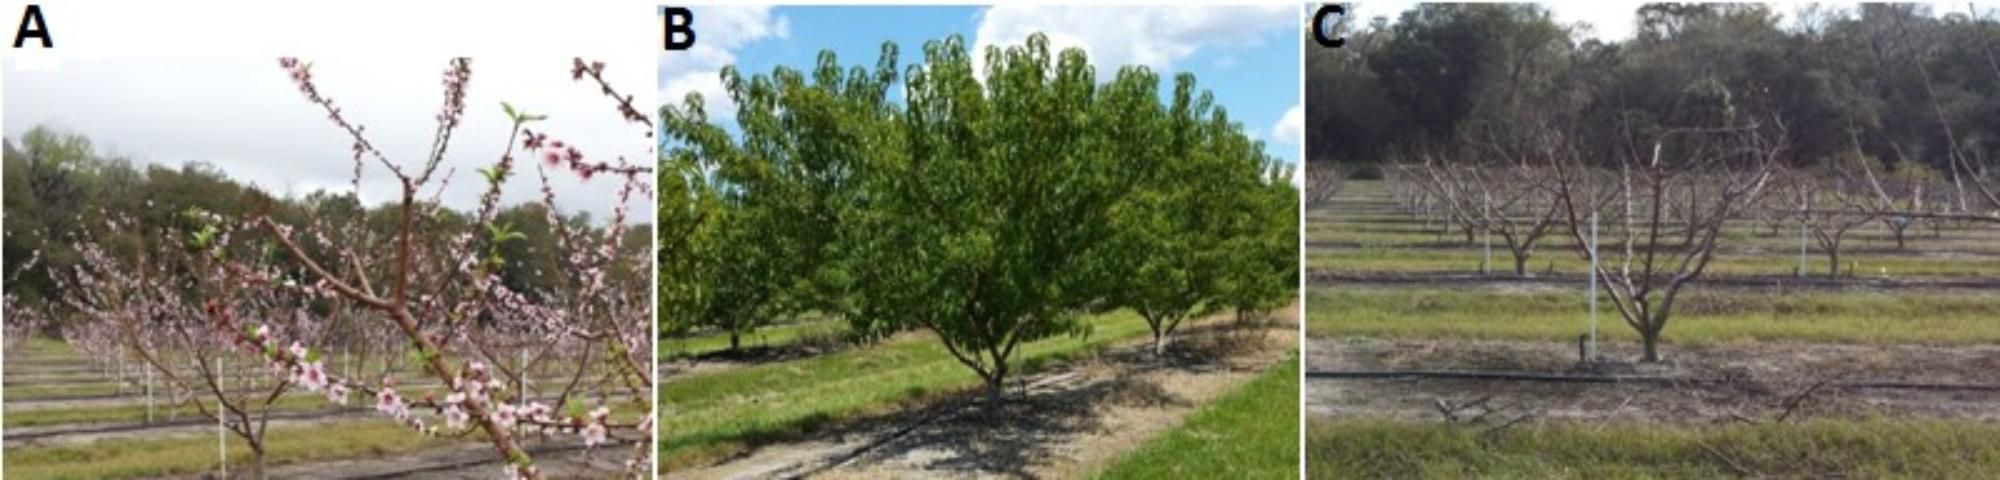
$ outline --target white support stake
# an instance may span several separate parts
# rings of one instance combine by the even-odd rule
[[[1808,222],[1802,218],[1800,231],[1799,264],[1796,277],[1802,278],[1806,277],[1808,273],[1807,260],[1808,237],[1807,236]]]
[[[1483,275],[1491,275],[1492,254],[1491,243],[1491,233],[1493,220],[1491,213],[1491,208],[1490,193],[1484,193],[1482,199],[1482,210],[1483,222],[1482,229],[1484,245],[1484,255],[1481,268]]]
[[[1588,298],[1590,327],[1587,354],[1592,359],[1597,358],[1597,333],[1598,321],[1597,316],[1598,310],[1597,306],[1598,261],[1598,217],[1596,212],[1592,212],[1590,243],[1588,250],[1591,263],[1589,274]]]

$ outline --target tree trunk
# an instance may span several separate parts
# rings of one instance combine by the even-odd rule
[[[1523,277],[1527,276],[1526,266],[1530,258],[1530,255],[1524,254],[1517,254],[1515,257],[1515,268],[1514,268],[1516,276]]]
[[[265,454],[264,447],[261,441],[250,442],[251,449],[253,453],[252,469],[250,473],[250,478],[261,480],[266,479],[265,468]]]
[[[996,371],[995,373],[986,377],[985,379],[986,412],[991,418],[998,419],[1002,413],[1002,399],[1004,375]]]
[[[730,345],[729,350],[731,353],[740,351],[740,333],[734,330],[730,331]]]
[[[1659,332],[1653,332],[1641,331],[1643,347],[1643,355],[1641,361],[1647,363],[1652,363],[1659,362],[1660,358],[1658,350]]]
[[[1166,333],[1162,331],[1156,331],[1153,340],[1153,355],[1157,358],[1164,357],[1166,348],[1168,343],[1168,339]]]
[[[1837,248],[1828,248],[1827,252],[1829,259],[1829,277],[1838,278],[1840,269],[1839,266],[1839,254]]]
[[[1905,233],[1907,225],[1900,227],[1892,227],[1892,231],[1897,244],[1897,249],[1900,250],[1904,249],[1906,244]]]

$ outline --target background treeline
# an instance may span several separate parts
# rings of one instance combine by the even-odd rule
[[[212,165],[192,161],[178,168],[155,164],[138,164],[126,158],[102,154],[85,135],[39,126],[5,143],[5,232],[4,245],[8,276],[7,292],[29,308],[53,307],[55,284],[50,274],[66,275],[81,258],[75,246],[81,241],[96,241],[121,254],[136,252],[144,245],[180,244],[186,239],[161,237],[201,230],[187,211],[209,212],[233,222],[264,213],[287,225],[304,225],[316,219],[343,226],[359,216],[378,237],[386,238],[396,229],[395,205],[362,206],[351,193],[316,191],[299,196],[276,196],[258,186],[240,183]],[[559,253],[544,204],[529,202],[503,208],[497,218],[526,237],[503,243],[503,280],[510,289],[536,296],[561,277],[554,275]],[[464,214],[446,208],[438,218],[444,231],[459,232],[471,228]],[[627,249],[643,249],[650,244],[650,227],[640,226],[628,230]],[[289,256],[271,248],[267,260],[296,274],[303,268]],[[557,216],[572,227],[597,228],[587,211]],[[114,219],[136,226],[112,231],[108,226]],[[620,275],[645,274],[645,269],[619,269]],[[25,262],[39,252],[39,261],[29,266]],[[53,315],[60,326],[64,315]]]
[[[1420,4],[1390,24],[1384,17],[1356,22],[1343,49],[1308,48],[1308,157],[1311,161],[1374,164],[1399,153],[1438,145],[1523,137],[1503,133],[1526,119],[1563,124],[1584,155],[1617,150],[1626,135],[1744,111],[1769,112],[1788,129],[1781,161],[1792,167],[1828,166],[1856,153],[1897,170],[1936,172],[1946,177],[1970,170],[1989,170],[2000,154],[2000,21],[1986,11],[1933,15],[1931,5],[1897,4],[1792,7],[1751,4],[1648,4],[1634,11],[1635,38],[1609,43],[1580,36],[1576,26],[1558,24],[1544,7],[1528,4]]]
[[[1188,73],[1164,81],[1144,67],[1119,67],[1105,80],[1078,49],[1056,52],[1037,34],[1021,45],[988,49],[982,71],[959,37],[925,43],[922,62],[900,69],[898,46],[886,43],[874,65],[843,65],[828,51],[807,71],[786,67],[749,77],[727,68],[721,76],[735,105],[736,133],[715,122],[699,94],[662,108],[660,311],[663,334],[709,329],[738,336],[775,321],[810,314],[846,319],[858,336],[874,338],[911,328],[932,332],[996,394],[1017,346],[1035,339],[1088,332],[1081,315],[1118,309],[1134,309],[1152,328],[1158,350],[1182,320],[1220,311],[1260,312],[1290,304],[1297,284],[1298,191],[1292,186],[1292,167],[1269,156]]]

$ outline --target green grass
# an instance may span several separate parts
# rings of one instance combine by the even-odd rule
[[[146,405],[139,404],[96,407],[56,408],[6,412],[4,427],[11,428],[74,424],[144,422],[147,416]],[[296,394],[279,399],[272,407],[272,412],[291,412],[324,410],[334,406],[324,396],[316,394]],[[155,421],[163,421],[176,413],[180,418],[191,418],[200,416],[199,411],[190,404],[169,405],[163,395],[155,408]],[[366,407],[369,399],[358,396],[349,400],[350,406]],[[200,397],[213,410],[213,397]],[[262,402],[259,396],[253,403]]]
[[[1202,478],[1271,479],[1298,479],[1298,414],[1300,385],[1298,356],[1294,354],[1228,395],[1204,407],[1178,427],[1149,441],[1100,475],[1104,479]]]
[[[1862,420],[1818,420],[1788,424],[1666,425],[1651,423],[1574,424],[1570,423],[1519,425],[1497,434],[1481,436],[1483,428],[1431,423],[1417,424],[1382,420],[1312,421],[1308,429],[1307,463],[1310,478],[1591,478],[1719,478],[1749,476],[1788,478],[1989,478],[2000,469],[2000,423],[1932,420],[1897,421],[1870,419]]]
[[[1431,246],[1446,244],[1463,251],[1478,251],[1483,241],[1477,235],[1469,245],[1458,231],[1439,236],[1436,229],[1441,227],[1435,223],[1427,230],[1421,221],[1400,213],[1342,213],[1335,215],[1322,215],[1308,220],[1305,239],[1309,242],[1333,242],[1357,244],[1365,247],[1392,248],[1416,245]],[[1944,230],[1939,237],[1933,238],[1929,230],[1910,234],[1904,252],[1999,252],[2000,229]],[[1747,249],[1756,249],[1790,257],[1795,263],[1799,240],[1796,228],[1769,235],[1769,231],[1758,226],[1753,234],[1749,225],[1737,225],[1724,230],[1718,253],[1738,252]],[[1843,258],[1854,255],[1865,257],[1882,255],[1873,252],[1857,253],[1865,249],[1892,249],[1895,245],[1893,237],[1886,233],[1872,230],[1850,232],[1843,242]],[[1559,227],[1552,230],[1538,242],[1538,252],[1551,251],[1575,255],[1571,249],[1576,243]],[[1620,238],[1615,232],[1606,231],[1600,234],[1601,249],[1614,248]],[[1497,257],[1506,254],[1505,239],[1497,234],[1492,237]],[[1808,255],[1823,258],[1817,243],[1811,243]]]
[[[109,395],[123,392],[114,384],[102,383],[85,384],[24,385],[10,386],[6,388],[6,398],[12,400],[36,399],[40,398],[93,395]],[[143,390],[129,388],[124,391],[139,391],[143,394]]]
[[[214,433],[193,435],[173,435],[139,438],[106,439],[77,445],[8,447],[5,454],[8,478],[103,478],[184,475],[214,470],[217,451]],[[266,432],[267,466],[353,458],[375,458],[405,455],[419,450],[447,445],[455,441],[485,441],[482,432],[460,437],[439,438],[423,435],[379,415],[328,425],[300,426],[273,426]],[[228,437],[232,473],[249,467],[252,458],[247,445],[232,434]],[[613,421],[629,423],[639,417],[645,404],[613,400],[610,405]]]
[[[1916,292],[1773,292],[1710,290],[1691,290],[1683,293],[1665,332],[1670,343],[1695,344],[1780,340],[1843,343],[1989,344],[2000,341],[2000,301],[1989,292],[1960,293]],[[1587,329],[1586,303],[1581,292],[1511,293],[1495,291],[1418,288],[1410,289],[1317,289],[1308,294],[1308,335],[1315,337],[1363,336],[1401,338],[1461,338],[1568,342]],[[1600,334],[1614,340],[1634,340],[1638,338],[1607,302],[1600,305]]]
[[[1369,274],[1449,271],[1478,273],[1484,254],[1477,246],[1459,250],[1411,249],[1384,247],[1308,251],[1307,266],[1315,270],[1355,274]],[[1842,255],[1843,276],[1851,269],[1854,276],[1861,278],[1896,278],[1916,276],[1959,277],[2000,277],[2000,262],[1934,257]],[[1779,253],[1757,255],[1718,253],[1706,270],[1710,275],[1794,275],[1798,266],[1797,256]],[[1588,263],[1572,251],[1560,248],[1538,248],[1527,264],[1529,272],[1580,273],[1587,271]],[[1492,271],[1511,274],[1513,270],[1513,257],[1503,245],[1495,244]],[[1807,265],[1810,275],[1823,276],[1827,271],[1826,257],[1809,253]],[[1600,259],[1614,261],[1613,253],[1601,253]]]
[[[86,444],[54,447],[8,448],[4,455],[8,477],[51,479],[141,477],[196,474],[216,468],[217,448],[213,434],[146,438],[102,440]],[[451,441],[420,435],[387,419],[332,426],[293,427],[273,427],[267,434],[267,465],[345,458],[387,456],[446,444]],[[245,468],[252,462],[247,445],[232,436],[229,449],[232,473]]]
[[[838,334],[845,331],[846,323],[837,319],[824,319],[762,328],[740,338],[742,345],[746,347],[762,345],[767,346],[782,346],[808,337]],[[667,360],[722,351],[729,347],[729,335],[725,333],[713,333],[704,335],[675,338],[666,338],[659,342],[659,360]]]
[[[891,408],[903,402],[978,388],[979,380],[972,371],[956,361],[939,342],[925,334],[902,337],[891,342],[804,359],[688,376],[661,384],[661,468],[672,468],[725,456],[753,444],[797,434],[826,423]],[[1056,337],[1021,345],[1015,355],[1015,374],[1036,370],[1045,363],[1089,352],[1119,341],[1149,334],[1144,322],[1128,311],[1087,318],[1094,330],[1088,337]]]

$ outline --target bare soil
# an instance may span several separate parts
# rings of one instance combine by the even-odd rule
[[[1971,385],[2000,385],[2000,346],[1854,345],[1795,343],[1743,343],[1702,346],[1666,346],[1663,363],[1645,364],[1626,361],[1640,357],[1637,343],[1604,343],[1599,363],[1579,364],[1575,344],[1460,340],[1388,340],[1344,338],[1307,340],[1306,368],[1310,372],[1407,370],[1560,373],[1583,375],[1630,375],[1687,379],[1668,383],[1564,383],[1453,379],[1313,379],[1307,383],[1307,413],[1328,418],[1387,418],[1434,421],[1447,418],[1444,411],[1465,407],[1457,416],[1486,414],[1542,420],[1631,420],[1669,422],[1771,421],[1793,409],[1792,417],[1922,417],[2000,420],[2000,391],[1814,387],[1835,382],[1889,382]]]
[[[466,442],[461,444],[394,456],[284,465],[271,468],[267,473],[271,478],[324,480],[381,479],[487,479],[503,477],[503,467],[489,443]],[[543,478],[619,478],[624,470],[623,461],[629,457],[632,447],[628,445],[607,445],[588,450],[572,439],[563,441],[549,440],[530,444],[528,448]]]

